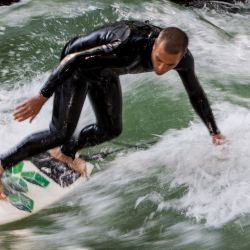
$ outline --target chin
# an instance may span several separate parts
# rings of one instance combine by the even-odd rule
[[[166,72],[159,72],[155,71],[156,74],[158,75],[162,75]]]

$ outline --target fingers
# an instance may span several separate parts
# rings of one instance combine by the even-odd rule
[[[227,142],[226,137],[221,134],[215,134],[214,136],[213,134],[212,140],[213,144],[217,145],[221,145],[226,143]]]
[[[16,110],[17,110],[26,106],[27,106],[28,101],[26,101],[16,106]]]
[[[18,105],[13,113],[13,117],[15,121],[16,120],[20,122],[25,120],[28,119],[31,123],[33,120],[39,112],[41,108],[48,98],[46,98],[40,95],[39,95],[31,98]]]
[[[34,112],[32,110],[28,110],[24,109],[22,110],[17,112],[13,114],[14,120],[16,120],[20,122],[25,120],[32,116],[34,116]]]
[[[23,105],[19,105],[16,109],[16,110],[13,114],[13,118],[19,122],[23,121],[29,118],[30,118],[30,122],[34,119],[37,114],[38,113],[34,111],[36,110],[31,109],[29,105],[25,104],[21,104]]]
[[[29,118],[33,120],[36,115],[32,112],[30,111],[24,111],[20,113],[19,113],[14,116],[14,120],[19,121],[17,122],[21,122]]]
[[[29,107],[25,105],[26,106],[22,106],[21,108],[21,105],[18,109],[17,107],[13,113],[13,116],[15,116],[21,113],[26,111],[26,112],[30,110],[30,108]]]
[[[30,99],[29,99],[16,106],[15,111],[13,113],[14,120],[17,120],[23,116],[25,116],[27,120],[27,115],[30,113],[31,114],[33,114],[31,107],[33,106],[32,102],[33,98],[32,98]]]
[[[214,138],[213,140],[213,144],[217,145],[221,145],[230,143],[229,140],[223,139]]]
[[[222,144],[222,140],[218,138],[214,137],[213,139],[213,143],[216,145],[218,145]]]
[[[218,140],[216,140],[212,142],[216,145],[220,145],[224,143]]]
[[[14,120],[18,120],[21,116],[25,115],[28,111],[26,104],[20,104],[22,105],[17,106],[15,110],[12,115],[13,115]]]

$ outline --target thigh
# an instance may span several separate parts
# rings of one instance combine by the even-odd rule
[[[86,78],[81,72],[75,71],[72,75],[65,80],[57,89],[55,92],[54,99],[52,116],[52,120],[50,126],[51,130],[60,130],[65,129],[72,133],[73,133],[75,129],[79,119],[82,108],[88,89],[88,82]]]
[[[107,129],[118,128],[116,127],[122,128],[122,95],[119,77],[117,74],[110,70],[104,70],[96,76],[96,79],[91,81],[90,86],[88,93],[89,97],[97,119],[97,124]]]

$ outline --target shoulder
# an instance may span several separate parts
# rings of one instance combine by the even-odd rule
[[[157,34],[157,37],[162,29],[163,28],[154,25],[149,22],[148,20],[144,21],[130,20],[132,21],[126,21],[127,24],[130,28],[133,31],[139,35],[139,34],[143,35],[147,34],[147,35],[152,33],[153,32]]]
[[[109,24],[104,25],[93,30],[93,31],[78,37],[79,40],[79,38],[85,40],[95,41],[96,43],[103,44],[115,41],[115,40],[119,40],[124,41],[128,38],[131,31],[130,32],[130,27],[123,21],[119,21],[121,22],[117,22]]]
[[[131,32],[129,26],[125,24],[127,23],[122,22],[118,22],[116,23],[110,24],[99,27],[92,31],[88,33],[74,37],[70,41],[66,43],[61,54],[61,60],[65,55],[69,54],[98,47],[99,46],[111,44],[117,41],[119,45],[120,45],[124,44],[128,39]]]

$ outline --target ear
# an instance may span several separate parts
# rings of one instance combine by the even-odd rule
[[[152,50],[153,52],[155,50],[156,44],[155,46],[156,40],[153,45]]]
[[[156,38],[153,45],[153,50],[155,50],[158,43],[158,38]]]

